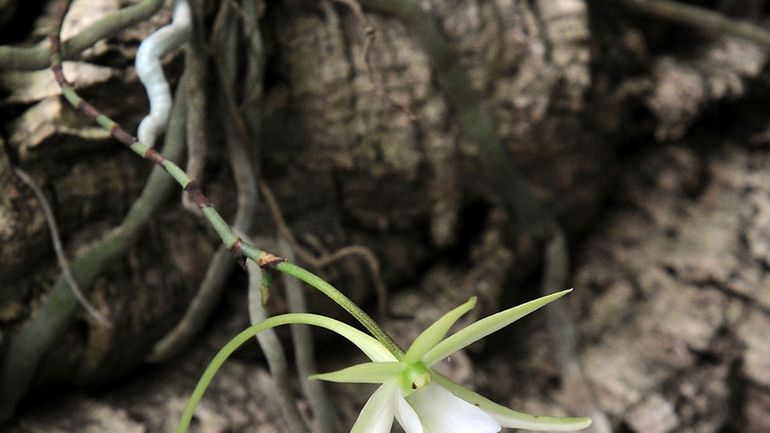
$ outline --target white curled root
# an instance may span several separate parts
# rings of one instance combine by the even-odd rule
[[[170,113],[172,103],[170,89],[161,65],[160,58],[177,48],[189,39],[191,31],[191,10],[187,0],[176,0],[172,16],[172,22],[151,34],[141,43],[136,55],[135,66],[139,78],[146,90],[150,104],[150,112],[141,122],[138,129],[138,140],[152,147],[158,136],[165,131]]]

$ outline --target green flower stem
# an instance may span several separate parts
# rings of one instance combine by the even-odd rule
[[[279,326],[291,324],[300,324],[316,326],[334,331],[354,342],[351,338],[350,332],[359,332],[333,319],[318,315],[303,313],[290,313],[269,318],[264,321],[252,326],[241,332],[232,339],[217,353],[201,376],[195,388],[190,397],[181,417],[175,433],[186,433],[195,411],[207,388],[220,368],[229,357],[233,353],[241,346],[262,331]],[[346,333],[344,328],[351,330]]]
[[[51,69],[65,97],[71,105],[82,112],[110,132],[112,136],[144,158],[164,168],[190,196],[199,207],[226,247],[239,259],[249,258],[262,267],[271,267],[296,277],[324,293],[352,315],[397,357],[403,356],[403,352],[395,343],[374,321],[369,315],[338,290],[316,275],[296,265],[284,261],[240,240],[220,215],[195,181],[188,176],[179,166],[145,144],[138,141],[136,137],[125,131],[122,127],[79,96],[66,79],[62,67],[60,36],[61,27],[69,6],[72,0],[65,0],[57,24],[51,36]]]
[[[111,13],[88,27],[75,36],[62,43],[62,57],[67,60],[71,59],[100,40],[114,36],[123,29],[143,21],[154,15],[163,5],[163,0],[144,0],[133,5]],[[48,68],[50,50],[45,47],[26,47],[0,46],[0,70],[36,70]]]
[[[290,262],[282,262],[277,265],[276,269],[294,277],[317,289],[326,295],[356,318],[363,326],[395,356],[400,359],[405,354],[392,339],[388,334],[384,332],[370,316],[337,289],[323,279],[312,273]]]
[[[275,258],[278,262],[270,265],[279,271],[292,276],[318,290],[324,294],[352,315],[357,320],[379,341],[395,356],[399,359],[403,357],[404,353],[392,339],[389,335],[382,330],[373,319],[356,304],[341,292],[333,286],[320,277],[305,269],[297,265],[281,259]],[[266,253],[248,244],[241,243],[241,248],[244,256],[260,264],[264,259]]]

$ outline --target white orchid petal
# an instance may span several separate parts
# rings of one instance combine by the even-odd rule
[[[457,307],[444,315],[419,335],[410,346],[404,357],[404,361],[410,364],[420,360],[429,351],[442,340],[453,324],[464,314],[475,306],[476,302],[476,297],[471,297],[467,302]]]
[[[423,425],[429,432],[446,433],[493,433],[501,431],[501,425],[492,417],[477,407],[459,398],[441,386],[434,383],[431,384],[413,393],[406,398],[409,403],[417,413]]]
[[[506,408],[452,381],[446,377],[434,371],[431,371],[432,380],[445,388],[458,397],[481,409],[490,415],[504,427],[540,431],[574,431],[581,430],[591,425],[592,420],[586,417],[574,418],[565,418],[531,415]]]
[[[473,343],[554,301],[572,291],[570,289],[545,296],[484,318],[462,329],[439,343],[422,358],[425,365],[429,367],[457,351]]]
[[[395,400],[395,412],[396,418],[406,433],[424,433],[423,427],[417,414],[400,393],[396,393]]]
[[[395,407],[394,394],[398,392],[398,387],[394,380],[386,383],[381,386],[372,394],[362,410],[350,433],[389,433],[391,429],[392,425]]]
[[[371,363],[365,363],[356,365],[332,372],[312,375],[309,379],[335,382],[358,383],[383,383],[395,378],[405,367],[405,363],[401,362],[373,362]]]

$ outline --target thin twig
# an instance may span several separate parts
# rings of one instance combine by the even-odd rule
[[[313,411],[316,426],[318,433],[332,433],[334,429],[334,411],[324,389],[324,385],[322,381],[308,379],[310,375],[317,373],[313,340],[311,331],[308,327],[299,325],[291,325],[295,355],[295,360],[302,387]],[[308,311],[304,292],[297,280],[284,275],[283,282],[286,293],[289,312],[303,313]],[[292,245],[285,239],[278,237],[278,251],[290,261],[296,260]]]
[[[42,210],[49,229],[57,260],[62,272],[62,274],[76,299],[91,316],[102,326],[108,328],[112,328],[112,323],[92,305],[89,302],[83,293],[72,273],[69,262],[63,249],[57,224],[51,208],[43,192],[36,184],[32,178],[20,168],[15,168],[15,173],[33,192]]]
[[[762,27],[747,21],[733,19],[717,12],[696,6],[667,0],[621,0],[621,2],[642,12],[661,18],[680,23],[689,25],[720,35],[726,34],[744,39],[761,45],[766,49],[770,49],[770,32]]]
[[[86,49],[91,47],[100,40],[111,37],[128,27],[143,21],[154,15],[163,5],[163,0],[144,0],[136,4],[111,13],[92,24],[77,35],[63,42],[61,47],[63,60],[71,60]],[[0,46],[0,70],[36,70],[48,68],[49,64],[50,48],[46,47],[30,47]]]
[[[259,257],[263,252],[242,244],[239,238],[235,235],[204,193],[198,183],[176,164],[166,158],[147,144],[140,141],[134,136],[130,134],[118,124],[80,97],[72,86],[67,80],[63,72],[60,45],[60,30],[70,4],[72,0],[65,0],[60,11],[57,27],[51,36],[51,69],[65,99],[74,107],[110,132],[113,137],[125,145],[133,152],[156,165],[163,167],[182,187],[191,197],[220,237],[225,245],[239,260],[243,260],[246,253]]]
[[[275,197],[267,184],[264,180],[260,182],[259,186],[270,211],[272,219],[275,224],[280,236],[288,241],[292,246],[294,250],[301,260],[309,264],[314,268],[318,268],[317,264],[317,260],[315,256],[303,247],[301,246],[286,222]]]
[[[265,66],[265,54],[264,45],[258,22],[264,7],[262,2],[249,0],[242,6],[235,2],[231,3],[240,16],[244,27],[244,36],[251,53],[247,58],[247,66],[244,93],[245,97],[238,108],[239,115],[248,119],[247,125],[252,136],[256,136],[261,126],[259,113],[263,91],[262,85]],[[316,433],[334,433],[334,412],[326,395],[321,381],[310,381],[309,376],[317,372],[315,366],[313,339],[309,328],[301,326],[291,326],[292,338],[296,363],[302,387],[312,410]],[[299,281],[284,274],[283,279],[289,310],[299,312],[307,311],[304,293]],[[290,261],[295,261],[293,252],[285,243],[279,241],[278,251]],[[253,286],[258,282],[255,276]]]
[[[264,12],[265,5],[263,0],[246,0],[239,10],[244,28],[244,36],[250,55],[246,56],[246,70],[244,78],[245,84],[243,90],[244,95],[238,108],[244,117],[252,137],[258,137],[261,130],[263,104],[259,103],[262,99],[265,70],[266,54],[263,37],[258,24]],[[259,152],[255,152],[255,157],[259,159]]]

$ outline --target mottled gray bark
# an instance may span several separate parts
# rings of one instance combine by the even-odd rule
[[[581,253],[584,258],[574,283],[582,289],[572,301],[574,307],[585,313],[580,326],[587,343],[580,355],[602,405],[633,432],[711,432],[726,431],[760,432],[770,428],[770,406],[766,405],[769,374],[767,329],[770,325],[770,296],[767,271],[769,226],[768,191],[770,180],[768,153],[730,144],[701,156],[682,143],[663,148],[645,156],[625,178],[621,194],[626,198],[625,209],[613,212]]]
[[[439,86],[422,47],[398,20],[373,14],[368,16],[378,33],[369,53],[374,75],[370,77],[364,62],[362,25],[353,14],[322,2],[299,14],[292,6],[279,7],[270,18],[279,52],[273,67],[277,81],[267,94],[270,107],[265,133],[265,159],[282,168],[280,180],[293,187],[276,190],[292,217],[323,202],[368,231],[401,233],[428,223],[433,246],[455,245],[457,216],[465,203],[481,192],[483,174],[478,173],[478,148],[459,127],[451,106]],[[538,196],[561,215],[581,208],[581,218],[568,218],[571,229],[584,226],[597,204],[605,179],[600,172],[608,158],[607,147],[599,135],[588,130],[581,116],[586,106],[586,94],[590,86],[587,13],[581,1],[510,2],[440,2],[429,8],[471,76],[472,84],[483,96],[495,117],[500,137],[510,156],[538,187]],[[319,190],[314,201],[294,199],[304,191],[293,177],[304,177],[310,169]],[[417,118],[411,122],[409,114],[375,92],[379,83],[393,100],[408,108]],[[389,272],[414,271],[388,257]],[[286,168],[286,148],[298,152]]]
[[[770,372],[767,336],[770,299],[768,287],[770,206],[767,149],[747,146],[742,133],[724,138],[699,123],[731,103],[759,118],[767,114],[745,107],[749,87],[767,95],[766,83],[758,79],[767,56],[746,42],[687,33],[691,44],[662,42],[656,34],[681,35],[683,31],[616,7],[576,0],[432,0],[419,3],[436,20],[491,112],[507,154],[530,181],[539,200],[560,219],[571,239],[575,292],[567,301],[579,327],[578,357],[598,402],[616,430],[636,432],[763,432],[770,429]],[[394,295],[387,327],[404,346],[437,316],[476,293],[481,302],[471,319],[537,295],[530,285],[539,266],[540,247],[510,234],[510,215],[480,179],[478,147],[462,128],[420,43],[395,16],[366,12],[377,36],[369,54],[373,72],[370,77],[364,59],[364,23],[336,2],[286,2],[270,4],[263,22],[268,55],[260,146],[262,176],[269,181],[290,226],[304,248],[319,256],[353,243],[370,247],[381,259],[383,276]],[[90,288],[92,302],[103,306],[118,331],[109,332],[83,319],[67,330],[41,369],[37,382],[111,383],[114,378],[136,368],[157,339],[181,317],[218,240],[173,199],[141,241]],[[54,87],[28,75],[11,82],[14,90],[1,108],[8,161],[32,173],[52,199],[70,258],[119,222],[140,189],[148,169],[62,104]],[[134,383],[47,407],[27,408],[9,431],[170,431],[199,371],[223,337],[245,324],[243,307],[238,326],[226,326],[174,366],[145,372]],[[544,315],[456,355],[444,366],[452,376],[515,408],[552,415],[574,406],[549,345]],[[58,270],[42,216],[33,197],[7,176],[0,161],[0,356],[17,327],[44,301]],[[146,106],[129,63],[137,42],[154,27],[146,23],[82,56],[85,62],[69,73],[85,96],[132,129]],[[229,364],[198,415],[199,431],[287,431],[270,399],[263,369],[252,360]],[[206,191],[231,216],[235,196],[221,155],[225,148],[217,127],[210,127]],[[323,272],[357,302],[373,300],[371,274],[353,259]],[[350,426],[365,396],[360,387],[333,386],[343,425]],[[262,222],[257,236],[275,236],[266,207],[260,208],[256,220]],[[323,370],[351,364],[347,355],[322,359]],[[331,311],[316,295],[308,301],[313,311]],[[167,70],[176,77],[179,59],[168,59]],[[682,139],[677,145],[659,146],[658,141]],[[280,311],[283,301],[279,294],[271,305]],[[166,10],[152,22],[158,24],[169,16]]]

